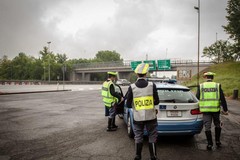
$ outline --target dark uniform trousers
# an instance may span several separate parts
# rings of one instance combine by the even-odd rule
[[[135,136],[135,143],[143,143],[143,140],[144,128],[146,125],[146,131],[147,129],[149,139],[149,143],[156,143],[158,135],[157,132],[156,128],[157,126],[157,119],[153,119],[155,120],[143,121],[135,121],[133,122],[134,126],[134,131],[133,129]]]
[[[203,112],[203,120],[205,128],[205,131],[211,131],[211,130],[212,120],[216,128],[221,128],[220,121],[220,113],[218,112]]]

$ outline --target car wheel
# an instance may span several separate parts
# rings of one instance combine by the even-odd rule
[[[192,135],[188,135],[187,138],[189,139],[193,139],[195,135],[194,134]]]
[[[134,138],[134,135],[132,125],[130,116],[128,116],[127,127],[127,131],[128,135],[130,138]]]

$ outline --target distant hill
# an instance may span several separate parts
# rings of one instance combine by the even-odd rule
[[[204,72],[210,71],[216,73],[216,77],[215,75],[214,81],[220,83],[224,92],[225,96],[230,97],[233,95],[233,91],[234,89],[238,89],[240,95],[240,62],[223,62],[225,63],[215,64],[200,72],[200,77],[199,81],[200,83],[204,82],[203,75]],[[192,80],[182,83],[184,85],[189,86],[193,86],[197,84],[197,79],[196,81],[197,75],[196,75],[192,77]],[[195,89],[192,90],[196,90],[196,87]]]

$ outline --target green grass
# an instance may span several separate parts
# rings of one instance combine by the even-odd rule
[[[215,64],[204,70],[200,72],[200,77],[199,82],[201,83],[205,81],[202,76],[204,72],[210,71],[216,73],[215,78],[214,76],[214,81],[220,83],[224,92],[224,94],[228,97],[232,96],[233,92],[234,89],[238,89],[240,94],[240,62],[223,62],[225,63]],[[181,84],[188,86],[192,86],[197,84],[197,75],[193,76],[191,80],[183,83]],[[193,88],[193,91],[196,91],[196,88]]]

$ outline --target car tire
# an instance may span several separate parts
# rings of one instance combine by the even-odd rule
[[[132,124],[130,116],[128,116],[127,125],[127,131],[128,135],[130,138],[134,138],[134,134],[132,126]]]
[[[187,138],[189,139],[193,139],[195,135],[194,134],[192,135],[188,135]]]

